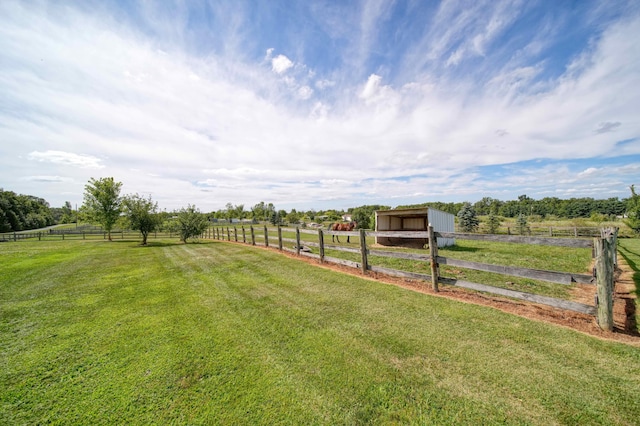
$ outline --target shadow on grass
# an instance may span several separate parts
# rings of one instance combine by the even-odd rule
[[[634,272],[633,276],[633,280],[636,286],[635,294],[638,295],[637,292],[640,285],[640,270],[637,262],[640,258],[640,253],[637,253],[619,245],[617,250]]]
[[[451,246],[439,248],[440,251],[457,252],[476,252],[482,250],[481,248],[475,247],[468,247],[456,245],[452,245],[454,246]]]
[[[140,240],[133,240],[129,239],[119,240],[114,239],[110,243],[120,244],[124,243],[126,244],[133,245],[137,248],[153,248],[175,246],[185,245],[185,243],[181,241],[177,240],[173,241],[158,241],[148,240],[146,245],[142,245]],[[217,241],[207,240],[197,240],[193,241],[191,240],[186,243],[186,245],[195,245],[212,244],[217,243]]]
[[[632,293],[636,296],[636,299],[625,299],[625,311],[627,318],[625,325],[625,329],[633,331],[637,333],[637,318],[636,314],[637,310],[636,303],[638,295],[639,297],[638,290],[640,287],[640,271],[636,260],[640,259],[640,254],[632,251],[625,247],[618,245],[618,252],[624,259],[629,266],[634,272],[632,278],[635,284],[635,288]]]

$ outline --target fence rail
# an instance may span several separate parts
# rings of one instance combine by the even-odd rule
[[[576,238],[559,238],[535,236],[496,235],[434,232],[432,228],[427,231],[351,231],[347,232],[277,227],[277,238],[265,227],[258,232],[250,225],[250,241],[243,239],[245,243],[267,247],[275,245],[281,250],[316,259],[320,261],[338,264],[362,270],[365,274],[369,271],[382,273],[392,276],[430,281],[435,292],[440,284],[450,285],[551,306],[557,308],[596,316],[599,326],[608,331],[613,330],[613,274],[617,233],[617,229],[600,231],[601,235],[594,239]],[[578,248],[591,248],[597,265],[592,274],[572,273],[552,271],[466,261],[438,255],[436,244],[429,244],[429,255],[386,250],[370,250],[366,244],[366,237],[376,236],[426,239],[430,242],[438,237],[520,244],[528,244]],[[439,265],[446,265],[475,270],[533,279],[567,285],[574,283],[594,285],[594,291],[598,296],[595,305],[589,305],[572,301],[444,277],[440,276]],[[429,264],[431,275],[369,264],[371,256],[404,259]],[[360,237],[360,247],[356,248],[324,243],[327,235]],[[360,261],[349,260],[325,255],[327,249],[360,255]],[[233,230],[233,234],[237,235],[237,227],[224,227],[222,233],[214,230],[211,235],[216,239],[224,239],[225,228],[228,241]],[[300,234],[314,235],[318,241],[301,240]],[[296,239],[283,237],[282,232],[295,233]],[[312,253],[310,247],[320,249],[318,254]],[[293,244],[293,248],[286,247],[285,243]],[[244,225],[241,234],[246,235]],[[603,240],[609,241],[603,248]],[[607,266],[602,266],[600,262],[605,262]]]

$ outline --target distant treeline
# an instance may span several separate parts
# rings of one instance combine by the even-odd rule
[[[0,232],[6,232],[27,230],[41,228],[55,224],[53,216],[48,202],[43,199],[34,196],[18,194],[0,189]]]
[[[511,218],[521,215],[545,218],[591,218],[596,214],[604,218],[613,218],[624,215],[628,210],[629,199],[610,198],[606,199],[580,198],[563,199],[552,197],[536,200],[522,194],[517,200],[504,201],[486,197],[472,204],[478,215],[494,215]],[[44,227],[59,223],[69,223],[77,221],[77,212],[74,212],[69,202],[58,208],[51,208],[44,199],[29,195],[23,195],[0,189],[0,232],[22,231]],[[310,221],[324,222],[329,221],[342,221],[345,211],[328,210],[292,211],[279,210],[271,203],[260,202],[248,211],[241,205],[227,204],[227,208],[208,214],[209,218],[228,219],[236,218],[241,219],[250,218],[257,221],[270,221],[274,223],[302,223]],[[391,208],[378,204],[349,208],[346,212],[364,228],[374,227],[374,212]],[[426,202],[418,204],[396,206],[397,209],[407,208],[430,207],[457,215],[465,202]]]
[[[611,218],[624,215],[627,210],[628,199],[609,198],[605,199],[581,198],[560,199],[555,197],[548,197],[538,200],[533,199],[525,195],[520,195],[517,200],[503,201],[486,197],[475,203],[471,203],[478,215],[487,215],[491,214],[511,218],[516,217],[522,214],[528,216],[537,215],[543,218],[549,217],[566,218],[588,218],[595,214],[603,215]],[[430,207],[456,215],[465,203],[428,202],[420,204],[401,206],[397,208]]]

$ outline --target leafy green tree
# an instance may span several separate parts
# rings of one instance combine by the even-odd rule
[[[131,229],[140,231],[143,238],[141,245],[147,245],[148,234],[158,229],[161,223],[161,217],[158,213],[158,208],[157,203],[152,200],[151,196],[144,198],[136,194],[124,196],[122,204],[123,210],[128,220],[128,223]]]
[[[519,234],[522,235],[526,234],[528,231],[528,224],[527,217],[523,214],[521,212],[516,220],[516,224],[518,228]]]
[[[476,212],[474,208],[469,202],[464,203],[457,216],[459,220],[459,224],[460,228],[463,232],[475,232],[478,228],[479,224],[479,220],[477,216]]]
[[[180,240],[186,243],[189,238],[196,238],[206,230],[208,226],[208,221],[205,215],[200,212],[195,206],[189,204],[186,208],[182,208],[177,215],[177,230],[180,235]]]
[[[496,234],[501,223],[500,218],[497,216],[492,212],[493,213],[490,213],[487,219],[488,232],[491,234]]]
[[[122,186],[122,182],[115,182],[113,177],[96,179],[91,178],[85,187],[84,202],[85,211],[90,219],[100,224],[107,233],[109,241],[112,241],[111,232],[112,228],[120,216],[122,199],[120,196],[120,191]]]
[[[640,195],[636,194],[635,185],[631,185],[630,188],[632,195],[627,202],[627,219],[624,220],[625,224],[631,228],[634,232],[640,234]]]
[[[60,222],[65,224],[69,223],[73,223],[76,220],[73,214],[72,204],[68,201],[66,201],[64,206],[62,208],[62,216],[60,220]]]

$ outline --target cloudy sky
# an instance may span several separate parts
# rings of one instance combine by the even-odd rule
[[[640,184],[640,1],[496,1],[293,1],[285,0],[245,1],[23,1],[1,0],[0,5],[0,188],[42,197],[57,207],[68,201],[80,204],[87,179],[111,176],[123,183],[123,193],[149,194],[168,211],[192,203],[205,212],[224,208],[227,203],[244,204],[246,209],[263,200],[279,209],[344,208],[366,204],[400,205],[435,201],[476,201],[485,196],[509,201],[522,194],[538,199],[545,197],[629,197],[629,184]]]

